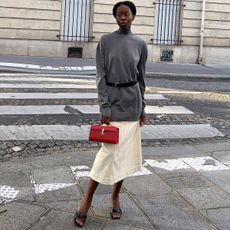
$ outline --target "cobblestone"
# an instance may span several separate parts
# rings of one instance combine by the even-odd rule
[[[6,154],[2,157],[4,157],[4,159],[8,159],[12,157],[12,155],[10,154]]]
[[[90,148],[97,148],[101,145],[97,143],[90,143],[86,141],[58,141],[50,140],[48,141],[14,141],[0,142],[0,161],[11,159],[9,158],[27,157],[33,155],[42,155],[54,152],[69,151],[73,151],[76,149],[84,150]],[[98,123],[100,119],[99,115],[85,115],[69,110],[67,115],[30,115],[16,116],[12,115],[8,116],[1,116],[2,123],[6,125],[34,125],[39,124],[50,125],[54,124],[69,125],[75,125],[79,126],[84,125]],[[220,118],[202,114],[196,113],[191,115],[174,115],[170,114],[148,115],[147,125],[151,125],[196,124],[204,124],[209,123],[220,130],[230,130],[230,120],[224,120]],[[0,105],[50,105],[48,104],[57,105],[72,105],[85,104],[89,105],[93,104],[97,104],[97,99],[70,99],[60,100],[50,99],[24,100],[11,99],[7,100],[0,100]],[[190,144],[206,142],[214,142],[220,140],[230,140],[230,132],[228,136],[222,137],[195,139],[185,139],[181,140],[177,139],[169,140],[150,140],[142,142],[143,146],[157,146],[161,145],[166,146],[178,143],[186,144],[186,143]],[[73,93],[82,92],[95,92],[95,89],[15,89],[0,89],[0,92],[8,92],[6,93],[15,92],[45,92],[52,93],[75,92]],[[193,100],[198,98],[204,100],[214,99],[223,100],[229,103],[229,95],[204,93],[203,94],[193,95],[189,95],[187,99]],[[163,93],[165,97],[169,98],[169,100],[148,100],[148,105],[161,106],[177,105],[176,104],[174,99],[180,99],[181,95],[169,95]],[[158,93],[157,90],[162,90],[155,87],[151,87],[147,92],[150,93]],[[11,149],[16,146],[18,146],[23,149],[19,152],[15,152]],[[149,83],[152,81],[151,78]]]
[[[1,147],[2,150],[3,148],[3,150],[7,148],[7,147],[6,143],[3,143]]]
[[[90,149],[97,149],[100,147],[100,143],[84,141],[41,141],[40,144],[37,140],[36,142],[32,141],[17,141],[16,143],[13,141],[8,141],[6,142],[0,142],[0,161],[6,161],[12,158],[25,158],[30,156],[34,156],[45,155],[50,154],[54,152],[58,153],[59,152],[73,151],[77,150],[84,151]],[[224,136],[226,137],[205,138],[199,139],[195,138],[191,139],[183,139],[149,140],[142,140],[142,146],[169,146],[175,144],[187,144],[208,143],[206,142],[214,143],[218,141],[230,140],[230,136]],[[13,152],[10,145],[25,146],[21,151],[17,152]],[[3,145],[5,147],[7,144],[8,148],[3,150],[2,147]]]

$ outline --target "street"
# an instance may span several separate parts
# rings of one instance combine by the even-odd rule
[[[221,131],[227,135],[230,135],[230,86],[228,81],[214,80],[207,79],[209,80],[202,79],[198,80],[199,79],[188,81],[189,80],[167,79],[159,79],[147,78],[147,86],[155,88],[164,91],[171,100],[191,110],[204,119],[209,120],[214,126],[219,128]]]
[[[55,75],[30,75],[12,74],[1,76],[0,87],[0,94],[1,98],[0,102],[1,130],[0,138],[3,142],[0,155],[2,160],[6,160],[12,157],[24,156],[31,155],[46,151],[43,149],[58,150],[62,147],[61,141],[65,143],[66,148],[97,146],[97,143],[88,143],[88,125],[94,123],[99,122],[99,109],[97,105],[97,98],[95,80],[95,76],[76,76],[75,78],[65,75],[58,77]],[[164,143],[173,143],[177,142],[184,143],[185,140],[190,139],[190,142],[201,142],[204,140],[214,141],[220,139],[227,140],[229,132],[229,93],[225,87],[228,84],[221,82],[214,82],[215,92],[211,91],[211,97],[209,83],[201,92],[200,83],[191,81],[186,81],[158,80],[153,78],[147,77],[146,81],[147,121],[146,125],[143,129],[142,139],[144,144],[148,143],[154,146],[157,142]],[[22,145],[21,151],[15,152],[11,149],[15,144],[11,141],[16,141],[18,145]],[[167,136],[162,134],[167,132]]]
[[[229,83],[224,81],[163,79],[146,77],[147,124],[142,129],[143,163],[142,171],[133,175],[125,180],[120,199],[124,213],[121,220],[112,222],[109,217],[109,210],[108,195],[110,191],[110,186],[100,186],[96,193],[85,229],[132,229],[141,230],[158,229],[177,230],[197,229],[201,230],[214,229],[228,230],[229,224],[230,200],[230,186],[229,181],[230,163],[230,122]],[[4,230],[75,229],[72,219],[74,211],[85,189],[87,177],[100,144],[88,142],[89,125],[99,121],[99,110],[97,103],[95,76],[84,76],[54,75],[5,73],[0,76],[0,169],[0,223]],[[10,221],[14,216],[15,222]]]

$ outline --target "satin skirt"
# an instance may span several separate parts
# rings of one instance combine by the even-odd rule
[[[111,122],[110,124],[114,126],[119,128],[119,144],[114,144],[102,143],[101,147],[95,158],[89,177],[94,180],[102,184],[108,185],[112,185],[137,172],[141,170],[142,164],[141,138],[139,121],[132,122],[128,121],[124,121],[120,122]]]

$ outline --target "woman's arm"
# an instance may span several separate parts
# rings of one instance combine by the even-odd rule
[[[137,79],[139,84],[141,93],[142,101],[142,110],[140,120],[141,126],[143,126],[145,122],[145,109],[146,103],[144,98],[145,86],[145,69],[147,58],[148,52],[146,43],[144,43],[141,54],[140,60],[138,66],[139,76],[138,74],[138,79]]]
[[[107,90],[106,83],[106,78],[105,80],[106,74],[105,59],[105,55],[103,37],[100,42],[98,44],[96,52],[96,67],[97,71],[96,80],[98,95],[98,100],[100,108],[101,120],[102,123],[109,123],[111,114],[110,107]]]

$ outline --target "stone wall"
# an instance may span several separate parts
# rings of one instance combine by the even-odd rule
[[[205,46],[218,47],[230,47],[230,0],[206,0],[205,24],[204,43]],[[201,14],[202,6],[202,0],[185,0],[184,3],[185,5],[183,14],[182,29],[182,33],[183,45],[199,45],[200,37]]]
[[[13,39],[38,40],[42,40],[53,41],[58,40],[57,35],[60,29],[61,7],[61,1],[41,0],[36,1],[32,0],[22,0],[18,1],[12,0],[0,0],[0,13],[1,17],[0,24],[0,39]]]
[[[90,58],[94,58],[96,45],[102,35],[109,32],[116,30],[117,26],[114,18],[112,15],[112,9],[117,0],[94,0],[92,19],[92,35],[95,37],[89,42],[62,42],[57,35],[60,34],[62,7],[62,0],[22,0],[18,1],[14,0],[0,0],[0,45],[1,47],[0,54],[25,55],[40,56],[63,57],[67,57],[67,51],[69,47],[83,47],[83,57]],[[154,30],[154,22],[155,6],[152,1],[143,1],[133,0],[137,7],[137,15],[133,23],[132,31],[141,37],[147,42],[149,51],[149,60],[159,62],[162,49],[170,49],[174,51],[173,62],[180,63],[195,63],[199,52],[202,0],[183,0],[184,7],[182,11],[181,30],[181,38],[183,41],[181,46],[170,46],[154,45],[152,41]],[[230,0],[206,0],[205,26],[204,43],[204,60],[208,63],[229,63],[230,57]]]

